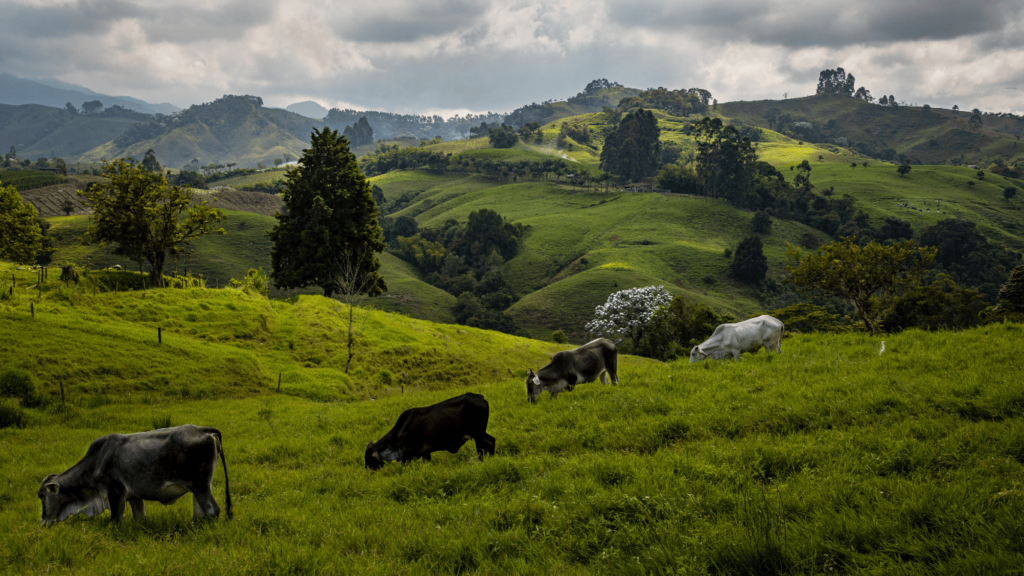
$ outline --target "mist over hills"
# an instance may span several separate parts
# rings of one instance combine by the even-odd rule
[[[128,109],[149,114],[171,114],[181,109],[169,103],[152,104],[136,98],[125,96],[115,96],[99,93],[84,87],[51,79],[33,80],[21,78],[5,73],[0,73],[0,104],[18,105],[33,104],[62,108],[69,102],[80,108],[84,102],[98,100],[106,107],[118,106]]]

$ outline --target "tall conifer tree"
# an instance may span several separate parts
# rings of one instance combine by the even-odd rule
[[[321,287],[326,297],[331,297],[341,286],[353,283],[340,281],[357,269],[363,281],[357,282],[361,292],[375,297],[388,289],[386,283],[379,273],[380,263],[377,256],[385,247],[382,231],[377,221],[378,208],[372,196],[372,189],[359,167],[346,139],[335,130],[325,129],[312,131],[310,148],[304,151],[296,166],[286,173],[282,193],[286,211],[276,215],[278,222],[268,234],[273,242],[271,275],[276,285],[282,288]]]

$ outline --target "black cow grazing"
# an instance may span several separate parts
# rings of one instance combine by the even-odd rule
[[[495,453],[495,438],[486,433],[489,416],[489,404],[481,394],[467,393],[430,406],[408,409],[401,414],[393,428],[377,442],[370,441],[365,450],[365,466],[373,470],[378,470],[388,461],[407,462],[418,457],[430,461],[430,453],[441,450],[457,453],[463,444],[471,438],[475,441],[477,450],[481,458],[485,452],[491,455]]]
[[[615,343],[605,338],[599,338],[573,350],[559,352],[554,355],[550,363],[536,372],[529,371],[526,381],[529,401],[534,402],[545,389],[550,392],[553,399],[563,390],[572,390],[576,384],[594,382],[599,376],[603,383],[607,384],[609,375],[614,383],[618,384],[617,371],[617,349]]]
[[[167,506],[189,491],[193,493],[194,518],[217,517],[221,511],[212,494],[212,480],[219,455],[225,474],[225,497],[228,518],[233,517],[226,464],[220,432],[214,428],[184,425],[176,427],[125,435],[111,434],[93,441],[84,457],[66,472],[47,476],[43,481],[38,494],[42,502],[42,522],[47,526],[82,512],[88,517],[95,516],[110,508],[113,522],[120,522],[127,502],[131,504],[134,519],[145,516],[145,500],[158,501]]]

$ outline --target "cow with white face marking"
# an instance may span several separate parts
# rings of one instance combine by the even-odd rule
[[[573,350],[557,352],[552,358],[551,362],[536,372],[528,371],[526,382],[529,402],[535,402],[543,391],[549,391],[553,400],[563,390],[571,391],[576,384],[593,382],[599,378],[607,385],[609,378],[618,385],[617,370],[617,347],[611,340],[599,338]]]
[[[766,351],[773,351],[781,353],[781,342],[785,326],[781,321],[768,315],[762,315],[736,323],[730,323],[719,325],[708,339],[691,349],[690,364],[708,359],[720,359],[733,358],[739,362],[742,353],[747,352],[755,353],[763,346]]]
[[[123,516],[126,502],[131,504],[134,519],[145,516],[145,500],[170,504],[188,492],[193,492],[194,519],[217,518],[221,511],[212,494],[212,480],[219,456],[225,475],[225,498],[228,518],[233,517],[226,464],[220,432],[214,428],[184,425],[127,435],[111,434],[93,441],[84,457],[64,473],[48,475],[42,482],[38,495],[42,502],[42,523],[48,526],[81,512],[90,518],[110,509],[112,519],[116,524]]]
[[[474,439],[478,454],[482,458],[484,453],[494,456],[496,439],[486,432],[489,416],[489,404],[481,394],[467,393],[433,405],[405,410],[390,431],[377,442],[370,441],[365,450],[364,459],[366,468],[377,471],[388,461],[407,462],[417,458],[429,461],[431,452],[445,450],[455,454],[468,439]]]

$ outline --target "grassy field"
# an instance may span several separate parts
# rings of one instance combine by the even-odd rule
[[[966,218],[978,224],[978,229],[990,240],[1018,251],[1024,250],[1024,204],[1019,197],[1007,202],[1003,196],[1003,189],[1009,186],[1021,186],[1020,182],[989,173],[982,179],[978,179],[977,170],[964,167],[944,166],[914,166],[906,177],[899,176],[893,164],[870,162],[866,168],[859,165],[855,168],[841,162],[819,162],[811,160],[811,179],[817,188],[834,187],[836,195],[851,194],[856,200],[857,206],[865,210],[872,218],[880,221],[889,216],[910,222],[915,230],[948,218]],[[796,171],[781,170],[790,181],[795,176]],[[905,208],[896,206],[904,203],[910,206]]]
[[[741,363],[665,364],[622,357],[617,386],[592,383],[534,405],[525,402],[523,371],[544,362],[553,345],[373,311],[362,335],[353,375],[345,376],[339,305],[315,296],[274,302],[230,290],[99,293],[48,285],[30,318],[31,272],[18,272],[16,295],[0,301],[0,351],[7,364],[30,370],[50,398],[64,381],[69,405],[27,410],[28,427],[0,429],[0,561],[8,573],[163,574],[371,573],[375,574],[524,573],[610,574],[1017,573],[1024,564],[1024,398],[1019,382],[1023,328],[1011,323],[960,333],[907,332],[881,341],[865,335],[799,336],[785,340],[782,355],[748,355]],[[168,508],[151,503],[146,520],[113,525],[108,514],[92,519],[76,517],[49,529],[40,528],[39,481],[76,463],[91,440],[106,433],[143,431],[167,423],[213,425],[223,432],[236,519],[192,524],[189,496]],[[392,464],[373,474],[362,466],[364,444],[385,434],[402,410],[439,401],[465,391],[483,393],[491,405],[488,432],[497,438],[497,456],[476,460],[471,441],[458,454],[436,453],[432,462]],[[224,478],[218,469],[213,491],[223,507]],[[156,344],[155,325],[165,326],[163,344]],[[0,265],[0,279],[11,276],[12,267]]]
[[[413,171],[386,175],[374,180],[390,199],[415,190],[417,201],[395,215],[414,215],[423,227],[438,227],[451,218],[464,222],[470,212],[485,208],[495,210],[509,220],[530,226],[519,254],[504,266],[505,275],[522,297],[508,312],[534,338],[547,338],[558,328],[580,341],[587,338],[581,327],[592,317],[594,306],[603,303],[611,292],[636,286],[663,285],[672,292],[711,304],[723,311],[746,317],[761,310],[753,289],[726,277],[730,261],[722,255],[748,233],[751,213],[738,211],[722,201],[695,197],[613,192],[585,192],[551,182],[498,183],[478,176],[436,176]],[[789,222],[777,222],[773,233],[763,239],[770,266],[777,274],[782,268],[786,241],[796,244],[810,228]]]

